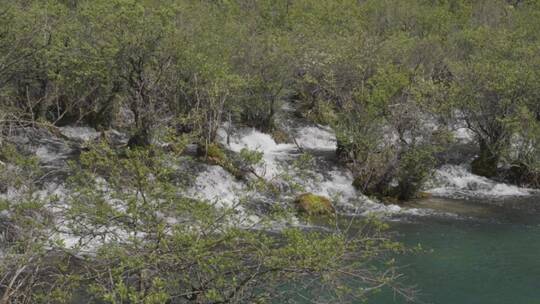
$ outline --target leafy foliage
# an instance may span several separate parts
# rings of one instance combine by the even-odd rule
[[[239,218],[237,207],[225,208],[185,198],[179,185],[175,184],[174,159],[155,147],[166,135],[178,157],[188,142],[197,143],[207,161],[219,164],[240,178],[263,162],[261,153],[245,150],[236,159],[223,152],[216,143],[219,128],[225,123],[251,126],[273,134],[280,141],[290,141],[277,122],[283,105],[287,102],[301,118],[331,126],[338,137],[338,156],[355,175],[355,186],[368,195],[414,198],[437,163],[436,154],[447,148],[452,130],[461,125],[473,132],[478,154],[471,166],[475,173],[490,177],[502,177],[527,186],[540,186],[540,80],[540,6],[537,1],[403,0],[328,1],[310,0],[179,0],[105,0],[83,1],[61,0],[0,0],[0,188],[0,193],[16,187],[26,194],[16,199],[1,200],[0,303],[64,302],[79,290],[91,294],[93,300],[115,303],[158,303],[179,301],[203,303],[262,302],[303,296],[290,292],[314,277],[334,291],[320,300],[345,302],[363,297],[378,286],[395,284],[396,272],[366,271],[366,265],[391,245],[375,224],[374,234],[360,235],[353,240],[339,231],[311,233],[292,228],[276,235],[253,229]],[[105,145],[92,147],[74,167],[71,195],[63,206],[60,199],[32,196],[43,177],[37,161],[23,156],[1,140],[15,126],[59,126],[76,124],[90,125],[98,129],[118,128],[130,134],[129,148],[122,154]],[[72,248],[58,239],[65,233],[76,236],[78,244]],[[301,170],[310,160],[307,153],[292,165]],[[61,212],[67,222],[54,222],[50,210]],[[85,252],[90,247],[96,249],[91,256]]]
[[[66,303],[79,296],[93,303],[229,303],[264,302],[284,300],[294,301],[306,296],[330,302],[334,301],[347,302],[366,298],[374,290],[386,285],[409,296],[408,290],[398,284],[398,275],[392,265],[379,269],[377,265],[386,259],[388,253],[402,251],[400,246],[386,238],[383,225],[372,220],[356,226],[362,231],[357,234],[338,229],[330,231],[308,231],[292,227],[273,233],[258,228],[270,227],[274,220],[271,214],[255,223],[239,213],[241,205],[217,207],[213,202],[197,201],[183,196],[181,189],[172,176],[180,174],[172,164],[175,160],[157,150],[140,149],[128,150],[123,157],[105,145],[101,145],[81,156],[80,162],[72,164],[74,175],[70,178],[69,193],[64,199],[22,197],[9,201],[2,210],[9,210],[9,227],[2,230],[14,235],[2,246],[0,291],[7,303]],[[63,235],[77,241],[69,245],[59,240]],[[315,277],[318,288],[312,287]]]

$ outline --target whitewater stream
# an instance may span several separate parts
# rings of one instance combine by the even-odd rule
[[[498,182],[471,174],[467,164],[445,165],[437,169],[424,190],[431,194],[432,198],[407,202],[399,206],[383,204],[358,193],[352,186],[352,176],[343,168],[339,167],[333,156],[336,148],[336,139],[328,127],[310,125],[288,130],[296,136],[296,145],[275,143],[270,136],[251,129],[239,129],[226,140],[226,134],[222,133],[222,143],[237,153],[243,148],[258,150],[264,153],[265,168],[259,168],[266,179],[276,178],[282,170],[290,169],[291,160],[300,157],[299,147],[314,156],[314,166],[309,177],[303,176],[298,182],[304,187],[304,191],[331,197],[343,217],[371,214],[377,214],[391,223],[391,232],[396,239],[412,247],[421,244],[424,253],[398,257],[409,282],[420,289],[419,301],[423,303],[459,304],[464,303],[538,303],[540,296],[540,194],[536,191]],[[370,303],[403,303],[403,300],[386,291],[374,298]],[[225,184],[232,179],[218,175],[204,176],[218,179],[213,184]],[[207,198],[224,193],[208,191]]]
[[[287,132],[295,138],[295,143],[277,144],[271,136],[253,129],[225,125],[219,132],[219,141],[228,151],[239,153],[244,148],[261,152],[263,162],[255,168],[257,175],[278,186],[282,194],[278,198],[256,191],[219,166],[199,164],[187,194],[196,198],[212,201],[221,206],[235,206],[239,200],[246,200],[252,204],[238,206],[240,215],[245,217],[250,223],[256,223],[265,206],[276,204],[290,205],[292,198],[301,193],[310,192],[331,198],[339,214],[344,217],[375,214],[391,223],[391,231],[397,239],[410,246],[421,244],[426,252],[422,254],[400,257],[407,279],[421,290],[420,300],[426,303],[540,303],[540,194],[535,191],[497,182],[471,174],[466,163],[447,165],[438,168],[424,190],[432,194],[432,198],[407,202],[400,205],[384,204],[361,194],[352,186],[353,177],[347,170],[339,165],[335,157],[336,139],[331,129],[325,126],[298,123],[286,126]],[[43,140],[32,147],[44,167],[50,167],[53,172],[72,156],[74,150],[60,141]],[[72,128],[61,128],[63,135],[75,141],[83,142],[97,138],[99,133],[89,128]],[[400,299],[384,291],[371,303],[402,303]],[[298,170],[296,163],[307,155],[308,169]],[[62,187],[51,183],[47,192],[61,195]],[[66,236],[66,243],[77,242]],[[121,142],[127,139],[117,134]]]

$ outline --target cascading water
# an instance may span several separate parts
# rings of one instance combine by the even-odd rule
[[[339,212],[346,215],[367,215],[373,213],[393,219],[399,219],[411,216],[431,216],[456,217],[452,208],[448,208],[446,201],[418,204],[408,203],[404,206],[386,205],[365,196],[353,187],[353,175],[337,161],[335,154],[337,143],[335,135],[329,127],[295,121],[295,125],[284,127],[294,139],[293,143],[278,144],[271,136],[251,128],[243,128],[227,126],[219,130],[218,139],[223,146],[235,153],[240,153],[244,149],[255,150],[262,153],[263,163],[254,168],[258,176],[275,185],[287,185],[293,182],[297,187],[283,187],[280,197],[276,198],[251,188],[245,181],[236,178],[221,166],[200,164],[190,169],[193,174],[193,180],[187,190],[182,190],[185,195],[214,203],[219,207],[236,208],[240,222],[252,224],[258,221],[256,214],[265,210],[252,210],[239,202],[248,201],[255,205],[262,201],[265,205],[278,204],[286,204],[299,194],[309,192],[330,198]],[[497,182],[472,174],[464,163],[460,165],[446,165],[437,169],[426,187],[426,191],[436,197],[473,200],[484,199],[526,197],[538,193],[532,190]],[[62,168],[78,147],[99,137],[100,133],[90,128],[82,127],[67,127],[59,129],[64,139],[47,136],[40,136],[38,141],[29,146],[45,168]],[[52,182],[36,195],[44,196],[48,195],[65,196],[65,190],[60,183]],[[294,163],[306,154],[310,156],[310,167],[301,172]],[[471,140],[470,134],[462,130],[458,139],[463,143]],[[77,243],[77,239],[66,235],[59,235],[70,246]],[[9,198],[18,196],[14,189],[8,189],[0,198]],[[21,143],[30,141],[21,137]],[[230,135],[225,130],[233,130]]]
[[[278,184],[295,183],[301,189],[294,191],[289,188],[281,195],[290,201],[294,196],[304,192],[308,192],[327,197],[331,199],[339,211],[351,215],[377,213],[382,215],[417,214],[426,214],[430,212],[413,208],[403,208],[397,205],[385,205],[377,202],[365,196],[354,188],[352,174],[345,168],[340,166],[335,158],[335,153],[337,142],[335,135],[329,127],[317,125],[304,125],[288,128],[289,133],[294,137],[294,143],[279,144],[269,135],[252,128],[236,128],[227,125],[218,132],[219,142],[232,151],[238,153],[245,149],[257,151],[262,153],[263,163],[255,168],[256,174],[268,181]],[[222,169],[211,166],[199,174],[194,188],[200,198],[223,200],[223,204],[227,205],[249,195],[245,186],[239,181],[234,181],[234,177]],[[293,164],[304,153],[311,155],[312,162],[307,172],[300,173]],[[229,135],[226,130],[234,130]],[[284,181],[285,176],[289,179]]]
[[[430,188],[427,192],[443,197],[458,198],[491,198],[512,197],[527,196],[535,192],[531,189],[522,188],[512,185],[497,182],[484,177],[472,174],[466,165],[445,165],[435,171],[433,178],[430,182]]]

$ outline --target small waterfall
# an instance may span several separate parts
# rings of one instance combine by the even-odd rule
[[[264,166],[257,168],[258,174],[267,179],[272,179],[282,172],[281,165],[290,158],[292,154],[297,153],[297,147],[293,144],[277,144],[273,138],[268,134],[263,133],[251,128],[236,129],[234,134],[227,134],[223,127],[218,133],[218,140],[230,150],[237,153],[241,152],[242,149],[247,149],[262,152],[263,154]]]
[[[335,135],[330,127],[317,125],[315,126],[308,126],[301,128],[297,131],[297,136],[296,141],[302,148],[310,150],[327,151],[335,151],[337,147],[337,141]]]
[[[340,212],[353,215],[366,215],[374,213],[387,216],[406,215],[424,215],[433,212],[411,208],[406,208],[395,205],[385,205],[367,197],[355,189],[353,185],[353,176],[346,168],[339,165],[335,156],[337,142],[334,132],[327,126],[305,124],[288,128],[290,135],[294,137],[295,143],[278,144],[271,136],[252,128],[233,128],[226,126],[219,131],[219,141],[230,150],[238,153],[244,148],[258,151],[263,153],[264,164],[256,170],[258,174],[268,180],[278,184],[295,183],[302,190],[292,190],[286,186],[282,196],[291,201],[296,195],[305,192],[309,192],[330,198]],[[205,193],[205,198],[220,198],[225,202],[233,200],[244,191],[245,187],[230,185],[232,176],[226,177],[224,173],[216,174],[217,169],[213,168],[209,172],[201,174],[197,180],[197,184],[212,185],[198,190]],[[307,172],[299,173],[292,163],[300,157],[304,151],[311,155],[313,162]],[[234,134],[227,134],[226,130],[234,130]],[[290,179],[286,181],[280,179],[286,175]],[[229,191],[236,187],[236,191]]]
[[[246,194],[247,190],[244,184],[238,181],[228,172],[219,166],[206,166],[204,170],[199,173],[194,180],[194,185],[188,191],[188,196],[198,199],[216,203],[216,207],[232,207],[239,202],[240,197],[242,194]]]
[[[472,174],[466,165],[445,165],[436,170],[432,179],[429,183],[427,192],[437,196],[455,198],[497,198],[526,196],[531,195],[534,190],[497,182],[484,177]]]

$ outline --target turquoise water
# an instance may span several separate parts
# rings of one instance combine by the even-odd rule
[[[408,223],[394,223],[392,227],[397,239],[412,246],[420,243],[428,252],[415,255],[400,257],[400,264],[409,266],[403,269],[409,283],[414,283],[422,291],[419,299],[423,303],[450,304],[517,304],[540,303],[540,215],[529,208],[517,210],[503,206],[496,207],[469,202],[447,201],[448,209],[458,209],[461,214],[474,213],[475,217],[466,219],[438,218],[420,218]],[[374,299],[369,303],[405,303],[401,300],[395,300],[391,295],[387,294]]]

